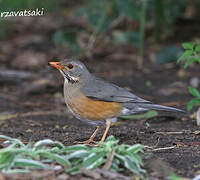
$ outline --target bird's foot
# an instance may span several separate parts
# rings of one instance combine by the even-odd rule
[[[83,141],[79,142],[81,141],[77,141],[74,143],[80,144],[84,144],[92,147],[96,147],[100,145],[103,141],[94,141],[93,139],[89,139],[85,141]]]
[[[76,141],[75,143],[79,144],[83,144],[88,145],[96,144],[97,142],[92,139],[89,139],[85,141]]]

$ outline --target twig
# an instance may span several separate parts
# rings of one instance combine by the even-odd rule
[[[175,106],[188,104],[188,102],[184,101],[178,101],[174,102],[172,101],[170,102],[160,103],[160,105],[169,106]]]
[[[198,130],[191,132],[193,131],[187,130],[189,131],[185,131],[173,132],[156,132],[156,134],[160,134],[164,135],[168,134],[166,135],[175,135],[188,134],[195,134],[196,135],[200,134],[200,131]]]
[[[119,24],[125,20],[125,16],[121,16],[123,15],[120,16],[116,19],[113,21],[112,22],[109,26],[105,32],[109,32],[108,31],[113,29],[119,25]]]
[[[113,149],[112,150],[107,159],[106,163],[103,167],[102,169],[105,170],[109,170],[110,166],[111,167],[114,156],[115,152],[115,148]]]
[[[98,172],[92,171],[83,167],[82,166],[81,170],[84,175],[85,173],[85,175],[90,177],[94,179],[100,179],[101,177],[99,173]]]
[[[91,57],[92,55],[92,50],[94,47],[94,45],[97,39],[97,36],[101,36],[99,38],[103,36],[110,30],[114,28],[122,22],[125,18],[124,16],[120,16],[115,20],[110,24],[110,25],[103,33],[99,34],[98,30],[94,31],[92,35],[90,36],[86,50],[86,55],[87,53],[88,57]],[[100,20],[99,25],[100,26],[102,22]],[[103,15],[102,20],[104,17]],[[98,27],[97,29],[99,29]]]
[[[178,147],[185,146],[200,146],[200,142],[198,141],[196,142],[187,142],[189,143],[176,142],[172,143],[174,144]]]
[[[146,151],[154,151],[167,150],[174,149],[178,147],[176,146],[169,146],[171,147],[166,147],[153,149],[153,148]]]
[[[88,45],[86,49],[86,54],[90,57],[91,57],[92,51],[93,48],[97,38],[97,33],[95,32],[90,36],[89,40]]]
[[[130,180],[133,178],[129,177],[128,177],[118,173],[119,172],[105,171],[102,169],[97,169],[99,168],[95,169],[95,172],[100,173],[104,178],[105,179],[115,179],[126,180]]]
[[[157,147],[157,145],[158,145],[160,141],[160,137],[158,137],[157,140],[155,147]]]
[[[177,135],[187,133],[185,132],[182,131],[178,132],[156,132],[156,134],[160,134],[167,135],[165,134],[172,135]]]

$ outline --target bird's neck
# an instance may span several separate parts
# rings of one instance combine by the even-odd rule
[[[71,83],[66,80],[65,79],[64,86],[64,94],[65,98],[67,101],[74,97],[78,96],[77,95],[80,91],[81,85],[78,83]]]

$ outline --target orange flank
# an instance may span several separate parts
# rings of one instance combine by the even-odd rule
[[[109,102],[94,100],[88,98],[81,93],[79,96],[68,101],[68,105],[74,113],[78,114],[79,115],[83,118],[93,120],[104,120],[108,118],[114,117],[116,116],[121,112],[122,108],[120,104],[121,103],[113,102]]]

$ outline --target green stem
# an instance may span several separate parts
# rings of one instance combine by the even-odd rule
[[[164,17],[164,9],[163,0],[155,0],[155,24],[153,38],[154,42],[156,42],[159,36],[158,33],[163,27],[161,26],[165,23],[163,23]]]
[[[147,4],[147,0],[143,0],[142,5],[141,13],[140,18],[140,43],[139,50],[140,56],[143,56],[144,48],[145,31],[146,20]]]

